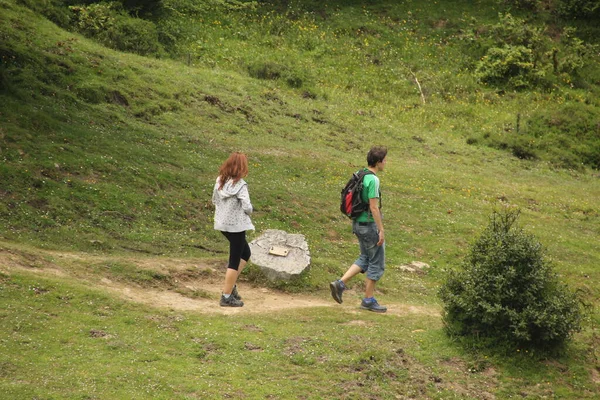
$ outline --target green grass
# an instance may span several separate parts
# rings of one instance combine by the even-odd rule
[[[313,309],[270,315],[215,316],[151,309],[113,299],[100,292],[75,283],[17,273],[3,278],[1,296],[6,306],[2,312],[2,353],[12,355],[2,362],[2,398],[209,398],[354,398],[363,397],[366,389],[373,398],[392,398],[396,396],[427,398],[479,398],[484,392],[502,397],[519,393],[526,398],[567,394],[582,398],[593,398],[596,388],[579,362],[586,357],[584,349],[572,349],[570,356],[551,360],[517,349],[511,354],[466,352],[444,335],[438,318],[424,315],[389,316],[331,312],[325,309]]]
[[[3,254],[26,258],[33,269],[16,269],[9,261],[0,266],[2,302],[0,392],[6,398],[143,398],[238,398],[357,398],[372,392],[374,398],[475,398],[484,392],[497,396],[592,398],[598,387],[598,238],[600,234],[598,171],[583,167],[564,170],[550,160],[520,160],[507,151],[467,143],[468,138],[514,139],[517,114],[522,122],[562,103],[597,108],[597,65],[588,66],[589,86],[504,94],[476,83],[470,71],[471,58],[463,52],[461,32],[497,22],[499,7],[490,0],[473,9],[471,2],[335,3],[291,2],[288,9],[262,2],[256,11],[225,12],[217,6],[173,21],[185,21],[191,39],[177,42],[174,59],[156,59],[113,51],[77,34],[62,29],[11,0],[0,0],[0,237]],[[347,219],[337,212],[339,190],[374,143],[389,146],[388,167],[381,175],[387,244],[387,271],[378,288],[381,302],[440,308],[437,290],[447,270],[457,268],[494,207],[520,207],[523,227],[542,242],[561,276],[594,307],[584,329],[560,356],[550,357],[505,348],[497,354],[465,346],[444,335],[440,318],[425,315],[377,316],[317,309],[269,314],[224,316],[162,310],[120,301],[90,284],[103,278],[138,287],[174,291],[190,298],[206,299],[210,294],[177,286],[178,273],[156,265],[173,258],[219,266],[226,260],[227,243],[212,228],[211,189],[220,164],[232,150],[245,150],[250,160],[249,184],[257,232],[248,234],[251,240],[270,227],[305,234],[313,257],[310,271],[290,283],[270,283],[251,265],[242,280],[292,293],[304,292],[327,298],[327,282],[345,271],[358,251]],[[403,274],[398,267],[415,259],[432,265],[426,275]],[[261,70],[279,73],[277,79],[259,79]],[[81,255],[81,262],[66,261],[55,254]],[[421,83],[426,101],[423,105],[414,77]],[[46,272],[55,270],[66,273],[49,279]],[[351,286],[361,289],[359,278]]]

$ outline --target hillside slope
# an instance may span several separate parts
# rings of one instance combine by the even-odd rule
[[[363,164],[369,145],[380,142],[390,148],[391,165],[384,175],[386,219],[390,221],[390,261],[398,264],[419,257],[440,267],[457,262],[495,204],[522,207],[525,220],[572,279],[585,285],[589,276],[596,276],[599,188],[597,173],[590,169],[552,170],[552,164],[518,159],[509,153],[466,144],[474,132],[515,137],[516,116],[548,107],[561,100],[594,108],[593,92],[577,88],[546,93],[542,91],[505,93],[477,88],[467,73],[453,81],[461,65],[442,69],[443,56],[456,57],[460,47],[434,45],[438,37],[458,37],[467,7],[463,5],[446,13],[449,23],[432,29],[429,41],[414,35],[428,31],[431,25],[397,19],[406,10],[380,4],[371,10],[339,7],[326,12],[313,28],[315,34],[329,29],[341,46],[355,42],[349,53],[358,63],[354,65],[340,53],[343,64],[313,48],[299,53],[316,63],[313,78],[297,87],[282,79],[258,79],[224,61],[207,69],[206,59],[198,65],[151,58],[111,50],[81,36],[62,29],[35,12],[7,0],[0,2],[1,46],[2,149],[0,213],[4,221],[1,234],[6,240],[31,243],[37,246],[88,251],[125,251],[213,256],[223,250],[222,239],[213,232],[210,192],[218,165],[230,151],[240,149],[251,155],[251,194],[258,210],[255,216],[258,229],[277,228],[305,233],[312,244],[315,263],[325,266],[308,279],[313,286],[329,271],[336,273],[353,251],[346,220],[336,212],[338,192],[349,172]],[[440,58],[402,71],[404,78],[386,89],[386,77],[369,58],[377,40],[393,36],[407,41],[406,56],[418,61],[433,46],[442,51]],[[257,46],[239,55],[267,60],[270,48],[264,42],[234,41],[226,25],[213,23],[235,43]],[[282,55],[291,54],[299,38],[273,33],[270,39],[280,41]],[[285,33],[305,20],[292,8],[283,20],[275,15]],[[337,23],[360,24],[390,19],[387,25],[348,31]],[[380,65],[390,65],[399,55],[381,52]],[[229,26],[236,28],[245,21],[235,14],[230,14]],[[479,8],[477,18],[493,18],[496,9],[483,14]],[[419,31],[398,29],[403,23],[419,27]],[[423,84],[424,105],[416,81]],[[322,72],[329,68],[335,76],[328,77]],[[417,7],[411,15],[427,11]],[[448,86],[461,81],[468,86]],[[320,50],[332,44],[324,41]]]
[[[522,28],[543,27],[543,46],[553,43],[564,54],[565,24],[546,12],[530,13],[506,7],[520,2],[469,1],[301,1],[267,2],[164,0],[159,3],[182,6],[161,14],[118,14],[120,24],[156,29],[156,52],[142,55],[140,47],[123,51],[66,21],[71,1],[0,0],[0,305],[0,398],[170,399],[221,398],[421,398],[425,399],[596,398],[599,384],[598,337],[600,286],[600,175],[593,159],[600,96],[597,59],[576,71],[554,73],[551,63],[543,69],[549,76],[530,75],[532,88],[511,88],[482,83],[475,74],[478,56],[482,56],[507,10],[528,21]],[[437,293],[449,270],[458,268],[493,209],[520,208],[522,228],[538,238],[563,282],[580,293],[590,313],[581,332],[556,355],[519,348],[485,349],[459,345],[456,338],[445,335]],[[290,282],[270,283],[252,263],[239,279],[246,307],[225,312],[216,306],[228,247],[213,229],[210,195],[220,163],[234,150],[246,151],[250,159],[249,189],[255,209],[253,239],[269,228],[305,234],[311,251],[311,270]],[[351,172],[364,165],[366,152],[373,143],[389,147],[387,168],[381,175],[386,232],[386,273],[377,288],[377,298],[391,310],[383,316],[358,310],[362,281],[354,280],[342,306],[330,299],[327,283],[344,272],[358,251],[348,221],[338,212],[339,191]],[[587,45],[593,43],[597,29],[584,21],[574,21]],[[431,266],[421,274],[406,273],[401,266],[417,259]],[[482,47],[469,47],[483,37]]]

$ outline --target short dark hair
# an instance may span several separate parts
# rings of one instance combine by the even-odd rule
[[[383,146],[375,146],[370,149],[370,150],[367,155],[367,162],[369,167],[374,167],[378,162],[382,162],[385,158],[387,154],[387,148]]]

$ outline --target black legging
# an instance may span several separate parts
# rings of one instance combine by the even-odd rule
[[[251,255],[251,251],[249,246],[246,240],[246,231],[231,233],[233,232],[220,232],[227,238],[230,243],[229,260],[228,268],[232,269],[237,271],[241,260],[242,259],[247,262]]]

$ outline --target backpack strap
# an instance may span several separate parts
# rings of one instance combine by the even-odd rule
[[[376,175],[371,170],[367,169],[363,169],[357,172],[358,174],[359,179],[364,180],[364,177],[367,175]],[[383,208],[382,207],[382,197],[381,190],[379,190],[379,209]],[[369,213],[371,212],[369,211],[368,211]]]

